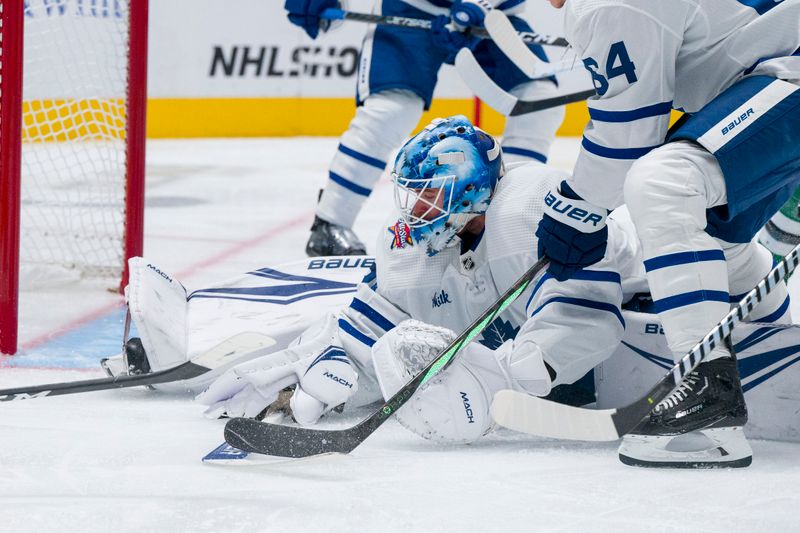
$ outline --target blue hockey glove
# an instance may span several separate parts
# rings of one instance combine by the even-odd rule
[[[463,30],[470,27],[483,27],[485,15],[493,6],[484,0],[471,0],[455,2],[450,11],[450,15],[454,23],[458,29]]]
[[[288,18],[291,23],[303,28],[306,33],[313,39],[317,37],[321,27],[324,31],[329,26],[330,21],[320,18],[321,13],[326,9],[331,8],[340,8],[340,2],[337,0],[286,0],[284,8],[288,11]]]
[[[443,15],[439,15],[432,20],[431,32],[433,43],[448,54],[446,62],[451,64],[454,60],[455,56],[461,48],[466,47],[472,48],[478,41],[478,39],[471,37],[459,30],[452,28],[450,17]]]
[[[544,213],[536,232],[539,257],[547,256],[550,260],[548,272],[561,282],[572,277],[576,272],[601,260],[606,253],[608,234],[606,223],[607,210],[583,200],[562,180],[560,190],[550,191],[545,197]]]

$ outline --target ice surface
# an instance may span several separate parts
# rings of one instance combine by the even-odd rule
[[[502,431],[470,446],[442,447],[417,438],[391,420],[352,454],[243,468],[202,465],[199,459],[222,441],[222,422],[206,420],[190,397],[168,396],[139,388],[1,404],[0,413],[0,531],[138,531],[355,531],[360,532],[672,531],[800,531],[797,444],[755,441],[753,465],[749,469],[722,471],[663,471],[629,468],[616,461],[616,446],[549,441]],[[337,139],[302,138],[296,139],[159,141],[149,142],[145,256],[193,289],[249,269],[301,258],[317,194],[337,145]],[[97,360],[118,350],[122,329],[119,297],[96,285],[23,295],[23,351],[0,367],[0,387],[98,377]],[[391,201],[390,187],[384,178],[355,226],[369,247]],[[552,162],[568,170],[579,146],[576,139],[558,139]],[[354,415],[335,424],[355,423]]]

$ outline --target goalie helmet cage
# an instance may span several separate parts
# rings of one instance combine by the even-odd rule
[[[50,268],[77,277],[107,278],[121,289],[127,282],[127,258],[142,254],[143,230],[148,0],[0,0],[0,221],[0,353],[11,354],[17,351],[21,271],[24,276],[29,267],[47,277]]]

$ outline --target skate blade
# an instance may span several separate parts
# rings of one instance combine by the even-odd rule
[[[673,436],[660,436],[626,435],[619,449],[619,458],[622,463],[631,466],[658,468],[691,468],[698,469],[721,468],[739,468],[749,466],[752,462],[752,450],[746,439],[741,427],[731,427],[700,430],[683,435]]]

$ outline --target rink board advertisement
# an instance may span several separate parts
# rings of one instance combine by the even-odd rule
[[[288,22],[282,1],[246,0],[150,0],[149,100],[148,135],[155,137],[294,135],[338,135],[345,129],[355,110],[355,88],[359,49],[367,28],[366,24],[348,21],[315,40],[309,39],[303,31]],[[431,116],[462,113],[474,118],[472,94],[451,67],[445,66],[440,74],[434,107],[422,120],[427,123]],[[526,17],[538,31],[561,33],[561,13],[544,4],[530,6]],[[588,117],[583,103],[568,114],[562,133],[579,134]],[[581,69],[564,77],[562,82],[565,92],[591,87],[589,77]],[[502,129],[502,118],[483,104],[481,111],[483,125],[496,133]],[[348,10],[370,13],[372,1],[356,0],[348,3]]]

